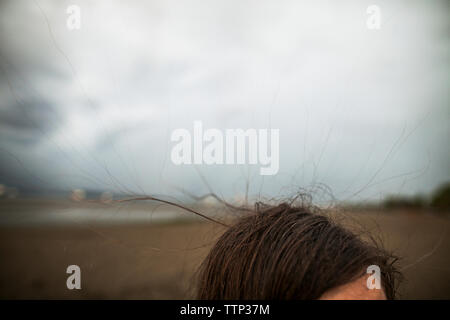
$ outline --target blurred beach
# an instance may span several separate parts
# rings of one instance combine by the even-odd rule
[[[170,207],[144,203],[124,205],[83,204],[64,201],[29,200],[25,201],[5,200],[0,203],[0,299],[72,299],[76,298],[103,299],[182,299],[193,298],[195,293],[195,272],[215,240],[225,229],[219,225],[201,220],[188,213]],[[404,269],[405,280],[400,287],[400,299],[450,299],[450,293],[450,219],[448,214],[421,210],[398,210],[370,210],[366,212],[337,212],[345,221],[356,222],[381,238],[386,247],[402,257],[400,264]],[[81,290],[68,290],[66,286],[66,267],[74,264],[81,268]],[[218,216],[219,209],[203,207],[201,211]]]

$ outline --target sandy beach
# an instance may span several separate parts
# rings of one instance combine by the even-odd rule
[[[41,225],[7,224],[0,226],[0,299],[71,299],[75,298],[92,299],[181,299],[192,298],[195,290],[195,272],[214,241],[223,231],[223,227],[209,222],[191,221],[161,221],[107,224],[79,220],[71,223]],[[423,212],[394,211],[390,212],[375,212],[351,213],[361,224],[380,235],[386,247],[402,257],[401,264],[404,268],[405,280],[402,285],[400,299],[450,299],[450,221],[449,216]],[[81,290],[68,290],[66,286],[66,267],[74,264],[81,268]],[[7,207],[1,204],[0,211],[3,216]]]

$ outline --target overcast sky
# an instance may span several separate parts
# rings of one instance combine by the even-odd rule
[[[327,186],[338,200],[378,199],[388,194],[427,193],[450,178],[449,124],[450,8],[448,1],[290,1],[19,1],[1,1],[0,13],[0,183],[21,188],[90,188],[115,192],[173,194],[176,186],[198,195],[208,191],[200,173],[218,194],[228,198],[243,196],[249,183],[249,193],[270,197],[284,195],[298,187]],[[172,131],[179,128],[193,129],[194,120],[201,120],[205,129],[280,128],[280,168],[277,175],[260,177],[258,165],[175,166],[170,159]],[[381,9],[381,29],[367,29],[367,7],[373,3]],[[81,8],[81,29],[69,30],[66,24],[69,15],[66,11],[70,4]]]

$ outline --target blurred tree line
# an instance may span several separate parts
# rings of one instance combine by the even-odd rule
[[[382,202],[382,206],[387,209],[406,208],[416,209],[425,208],[431,208],[439,210],[446,210],[450,209],[450,182],[449,182],[442,185],[432,192],[431,196],[417,195],[409,197],[407,196],[389,196]]]

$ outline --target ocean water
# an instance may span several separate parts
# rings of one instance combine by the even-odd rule
[[[196,217],[191,213],[165,206],[157,207],[141,208],[109,206],[100,206],[96,207],[88,206],[71,206],[67,207],[61,206],[48,206],[44,205],[26,206],[17,205],[15,206],[0,206],[0,226],[30,226],[45,225],[78,224],[88,223],[103,224],[149,223],[164,222],[183,219],[196,219]]]

